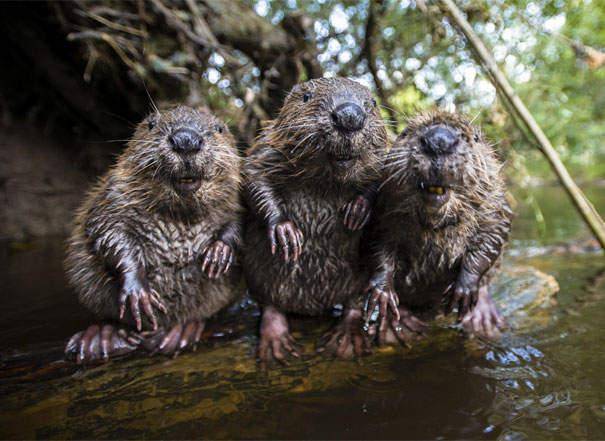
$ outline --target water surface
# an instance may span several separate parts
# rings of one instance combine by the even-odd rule
[[[548,320],[536,319],[533,325],[508,334],[498,343],[486,346],[466,342],[455,330],[444,328],[433,329],[430,341],[410,350],[384,350],[360,363],[322,360],[311,356],[300,362],[262,374],[250,362],[256,339],[257,309],[249,304],[215,322],[208,333],[210,340],[200,351],[173,360],[141,358],[115,361],[97,368],[81,370],[59,360],[64,339],[93,320],[78,304],[73,293],[66,286],[61,266],[62,248],[60,239],[31,244],[8,244],[1,248],[0,281],[3,293],[0,314],[0,336],[3,368],[0,372],[0,438],[303,438],[442,439],[463,438],[486,439],[605,439],[605,332],[605,260],[584,241],[590,237],[562,192],[553,186],[534,191],[536,203],[530,206],[521,199],[507,263],[534,266],[556,277],[561,287],[557,305],[548,311]],[[294,328],[313,334],[305,348],[329,323],[299,320]],[[600,187],[589,192],[596,206],[605,212],[605,195]],[[565,241],[582,246],[558,246]],[[536,222],[540,212],[547,222]]]

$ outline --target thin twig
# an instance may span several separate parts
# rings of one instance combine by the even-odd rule
[[[376,91],[381,102],[389,114],[389,118],[393,121],[398,122],[398,116],[390,102],[388,94],[382,81],[379,76],[377,62],[378,42],[377,33],[378,23],[380,19],[386,13],[386,3],[382,0],[370,1],[368,5],[368,16],[365,28],[365,36],[362,49],[359,55],[366,59],[371,74],[376,87]]]
[[[69,41],[93,39],[98,39],[103,41],[110,45],[124,64],[125,64],[138,75],[143,76],[144,72],[143,66],[129,58],[112,36],[104,32],[88,30],[81,32],[68,34],[67,38]]]
[[[127,26],[117,23],[111,21],[101,16],[91,12],[86,11],[82,11],[85,15],[112,29],[145,38],[148,36],[147,33],[138,29]]]
[[[479,62],[488,73],[495,87],[501,92],[537,142],[559,180],[565,189],[583,218],[601,245],[605,250],[605,224],[596,210],[582,191],[575,183],[550,141],[523,102],[514,90],[503,73],[499,69],[495,60],[488,49],[474,31],[460,10],[452,0],[438,0],[441,7],[451,19],[457,28],[466,38],[473,48]]]

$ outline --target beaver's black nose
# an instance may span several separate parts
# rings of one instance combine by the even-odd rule
[[[185,154],[188,153],[196,153],[202,148],[203,140],[201,136],[193,130],[185,128],[181,128],[173,132],[169,137],[169,141],[174,151]]]
[[[453,153],[459,142],[459,136],[449,128],[439,126],[432,128],[421,137],[421,143],[424,152],[431,155],[440,155]]]
[[[339,130],[351,132],[361,130],[364,125],[366,117],[365,111],[357,104],[350,102],[346,102],[337,106],[331,113],[331,117],[335,127]]]

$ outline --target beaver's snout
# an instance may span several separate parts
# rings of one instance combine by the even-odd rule
[[[172,133],[169,137],[169,141],[173,150],[178,153],[183,154],[190,154],[199,152],[204,144],[203,139],[196,131],[186,128],[180,128]]]
[[[446,155],[454,153],[459,143],[459,136],[451,129],[441,126],[430,128],[421,138],[422,150],[427,154],[433,156]]]
[[[364,126],[366,118],[366,113],[358,104],[351,102],[345,102],[340,104],[332,111],[331,116],[335,128],[340,131],[349,132],[353,132],[361,130]]]

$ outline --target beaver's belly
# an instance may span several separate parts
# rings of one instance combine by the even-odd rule
[[[151,287],[157,291],[168,310],[168,314],[162,318],[165,323],[182,322],[192,318],[207,318],[229,303],[230,297],[234,297],[239,268],[232,267],[229,274],[216,280],[210,280],[202,270],[201,256],[205,248],[213,239],[213,232],[208,225],[202,223],[194,225],[170,224],[158,221],[149,224],[140,238],[145,259],[147,277]]]
[[[181,268],[174,268],[165,267],[150,271],[149,276],[150,286],[159,293],[168,310],[167,314],[161,318],[166,325],[178,322],[184,322],[191,319],[204,319],[210,317],[233,301],[240,293],[237,286],[240,275],[240,269],[237,265],[230,269],[229,273],[215,280],[211,280],[202,272],[200,263],[196,261],[187,267]]]
[[[359,249],[360,233],[348,231],[344,226],[341,208],[344,203],[344,198],[313,198],[301,193],[289,194],[285,208],[288,218],[294,222],[303,233],[304,241],[302,254],[296,262],[284,263],[281,255],[271,256],[265,230],[260,224],[248,228],[245,262],[247,278],[252,289],[252,295],[262,303],[271,304],[285,311],[313,315],[321,314],[338,303],[345,303],[359,291],[362,284],[368,280],[361,272],[359,262]]]

